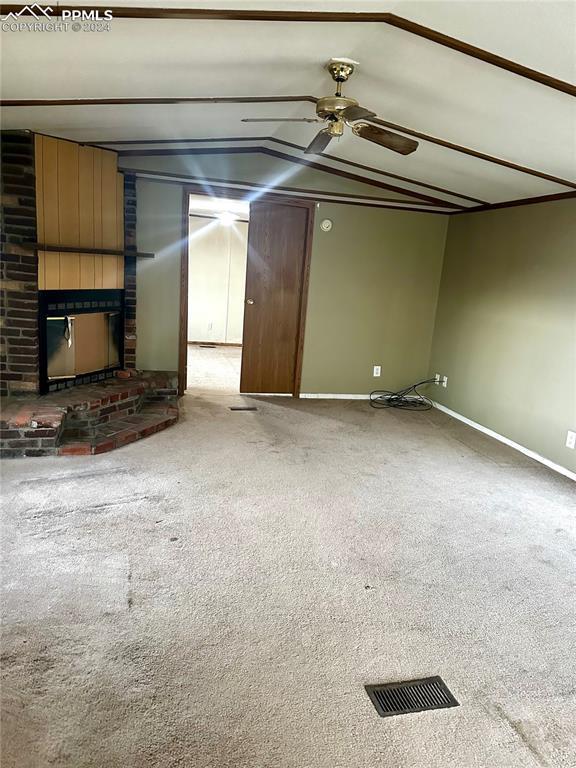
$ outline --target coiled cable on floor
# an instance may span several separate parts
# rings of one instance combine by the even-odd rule
[[[434,378],[421,381],[407,387],[397,392],[384,390],[376,390],[370,393],[370,405],[374,408],[397,408],[409,410],[430,410],[433,406],[432,401],[418,391],[417,387],[436,382]]]

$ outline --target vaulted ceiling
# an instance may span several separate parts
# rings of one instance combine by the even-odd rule
[[[85,142],[104,143],[123,151],[191,150],[209,146],[216,149],[263,148],[411,190],[442,190],[441,196],[464,207],[572,192],[576,189],[576,87],[575,4],[550,0],[526,3],[470,2],[216,2],[193,6],[231,11],[216,18],[189,11],[170,17],[183,3],[161,3],[168,13],[146,6],[147,19],[127,4],[115,8],[109,32],[2,32],[2,68],[3,128],[32,130]],[[347,133],[338,141],[333,141],[321,157],[308,157],[302,153],[320,126],[306,123],[243,123],[243,117],[314,117],[315,98],[334,93],[333,83],[323,65],[332,57],[349,57],[361,63],[343,91],[371,109],[394,130],[416,138],[420,145],[415,153],[404,157]],[[126,99],[201,99],[175,103],[120,103]],[[102,104],[81,103],[85,99],[120,100]],[[275,15],[287,8],[295,15]],[[308,11],[320,14],[309,21]],[[79,99],[80,103],[52,103]]]

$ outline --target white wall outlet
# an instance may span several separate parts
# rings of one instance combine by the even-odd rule
[[[380,377],[381,375],[381,366],[379,365],[374,365],[373,368],[373,376],[376,377]]]
[[[438,384],[439,386],[441,377],[440,373],[435,373],[434,382],[437,386]]]
[[[565,444],[567,448],[574,449],[576,449],[576,431],[568,430]]]
[[[447,376],[443,376],[442,379],[442,385],[445,389],[447,386],[448,382],[448,378]]]

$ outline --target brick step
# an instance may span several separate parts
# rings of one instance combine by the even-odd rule
[[[177,399],[177,377],[171,372],[149,371],[124,379],[118,378],[105,380],[99,383],[68,388],[42,396],[1,398],[2,414],[0,418],[0,458],[13,458],[32,456],[51,456],[68,452],[60,449],[75,443],[83,446],[81,453],[102,452],[109,449],[110,437],[118,432],[136,433],[137,437],[141,427],[149,434],[173,423],[178,412]],[[126,434],[125,442],[131,441]],[[127,422],[118,427],[118,422]],[[104,427],[110,427],[107,434]],[[137,420],[131,423],[133,416]]]
[[[104,453],[118,448],[167,428],[178,420],[178,407],[175,399],[169,401],[145,403],[137,413],[130,415],[121,414],[96,427],[95,434],[85,437],[78,438],[64,434],[63,439],[57,450],[59,455],[87,455]]]
[[[26,456],[33,457],[56,455],[58,443],[63,430],[66,414],[65,410],[52,406],[34,406],[24,403],[16,402],[3,409],[2,418],[0,422],[0,458],[10,458]]]
[[[143,395],[139,393],[135,395],[128,396],[113,402],[108,402],[102,405],[94,404],[90,408],[81,410],[75,409],[68,413],[65,421],[63,434],[64,438],[88,438],[96,435],[99,428],[110,421],[134,415],[139,411],[143,402]]]

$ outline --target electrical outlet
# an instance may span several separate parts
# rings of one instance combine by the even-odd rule
[[[568,430],[565,444],[567,448],[574,449],[576,449],[576,432],[571,430]]]
[[[447,386],[448,382],[448,378],[447,376],[443,376],[442,379],[442,385],[445,389]]]
[[[440,373],[435,373],[434,381],[435,385],[439,385],[440,383],[441,376]]]
[[[379,365],[374,365],[373,368],[373,376],[376,377],[380,377],[381,375],[381,366]]]

